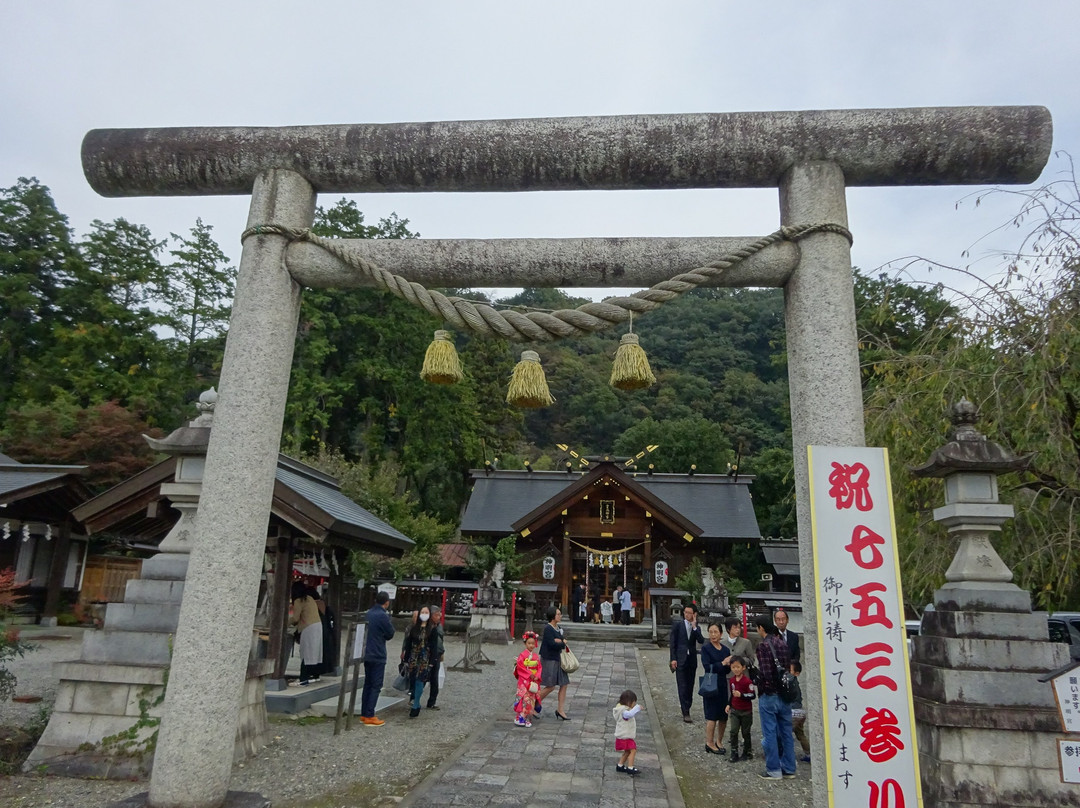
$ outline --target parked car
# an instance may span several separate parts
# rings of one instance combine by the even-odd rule
[[[1052,613],[1048,618],[1049,641],[1070,645],[1070,654],[1073,659],[1080,659],[1080,613],[1066,612]]]

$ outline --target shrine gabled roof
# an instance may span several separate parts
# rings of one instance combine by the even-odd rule
[[[60,507],[69,508],[90,494],[90,491],[80,477],[88,467],[79,465],[58,465],[24,464],[0,453],[0,504],[9,505],[50,491],[55,492],[56,502]],[[65,489],[64,494],[59,493],[59,489]]]
[[[343,494],[334,478],[284,455],[278,455],[272,513],[313,539],[354,548],[358,540],[370,543],[356,549],[373,549],[377,552],[399,553],[413,546],[413,541],[393,527],[379,519]],[[164,537],[178,516],[165,508],[158,509],[152,517],[146,510],[155,502],[166,499],[160,495],[160,485],[172,479],[176,462],[176,458],[168,458],[77,507],[74,515],[92,532],[108,531],[154,542]]]
[[[275,479],[306,499],[312,507],[308,509],[313,516],[316,508],[328,517],[318,520],[327,530],[368,540],[384,547],[403,551],[412,547],[414,543],[410,538],[364,509],[342,493],[335,479],[309,466],[280,454]]]
[[[760,536],[749,490],[750,476],[736,478],[720,475],[698,474],[652,474],[621,472],[663,506],[668,513],[677,514],[701,531],[695,534],[707,539],[757,540]],[[463,535],[481,535],[502,536],[515,532],[513,525],[545,504],[551,502],[590,474],[544,471],[473,470],[473,489],[462,520],[461,531]]]

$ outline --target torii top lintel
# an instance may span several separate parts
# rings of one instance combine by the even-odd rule
[[[1038,106],[1001,106],[651,115],[280,127],[211,127],[91,130],[82,141],[83,170],[91,186],[103,196],[249,195],[256,176],[267,169],[291,169],[306,178],[317,192],[327,193],[582,190],[774,187],[793,164],[825,160],[840,165],[847,186],[1029,183],[1038,178],[1051,150],[1052,124],[1049,110]]]

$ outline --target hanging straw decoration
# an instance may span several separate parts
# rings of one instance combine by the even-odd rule
[[[632,332],[632,312],[630,318],[630,331],[622,336],[614,360],[609,385],[621,390],[635,390],[649,387],[657,381],[652,371],[646,354],[639,344],[638,336]]]
[[[522,352],[521,359],[514,369],[510,380],[506,399],[507,403],[522,408],[539,408],[548,406],[556,401],[550,393],[538,352],[527,350]]]
[[[429,383],[447,385],[454,384],[463,380],[463,369],[454,345],[451,332],[444,330],[435,330],[434,339],[427,349],[420,375],[423,380]]]

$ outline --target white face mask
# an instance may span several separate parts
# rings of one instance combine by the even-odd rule
[[[427,622],[429,619],[430,615],[426,614],[421,614],[420,613],[419,618],[421,622]]]

